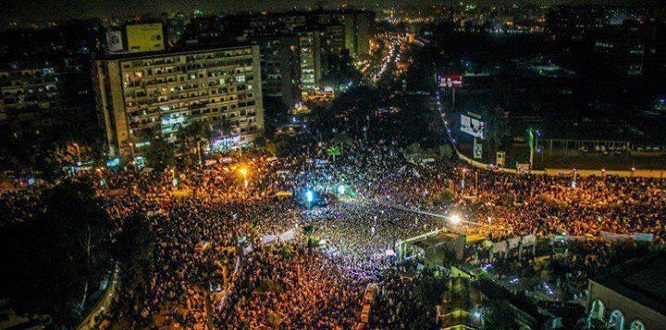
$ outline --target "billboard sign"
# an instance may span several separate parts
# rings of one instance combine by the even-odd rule
[[[440,77],[440,87],[445,88],[460,88],[462,85],[463,76],[461,75],[446,75]]]
[[[109,52],[118,52],[124,50],[121,31],[108,31],[106,34],[107,47]]]
[[[150,24],[126,25],[128,49],[129,53],[151,52],[164,50],[165,48],[162,25],[161,23],[154,23]]]
[[[470,135],[476,138],[484,139],[484,135],[485,123],[481,120],[462,114],[461,115],[461,131]]]

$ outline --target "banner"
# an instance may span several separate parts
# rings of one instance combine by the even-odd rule
[[[536,243],[536,236],[534,235],[528,235],[523,237],[522,238],[522,242],[523,246],[528,246],[535,245]]]
[[[508,240],[508,248],[511,249],[517,248],[520,243],[521,239],[521,237],[515,237],[517,238],[512,238]]]
[[[631,238],[633,237],[631,235],[615,234],[608,232],[604,232],[602,231],[601,233],[601,237],[607,240],[625,240]]]
[[[106,34],[106,38],[108,50],[110,52],[119,52],[123,50],[124,50],[121,31],[108,31]]]
[[[296,230],[294,229],[292,229],[279,235],[279,239],[282,241],[290,241],[295,236],[296,232]]]
[[[637,241],[652,242],[654,239],[654,234],[650,233],[633,233],[632,236],[633,239]]]
[[[447,75],[443,76],[440,76],[440,87],[445,88],[460,88],[462,85],[463,76],[461,75]]]
[[[497,242],[493,243],[493,245],[492,249],[493,253],[497,253],[504,252],[507,250],[507,242],[505,241],[501,241],[503,242]]]
[[[243,248],[243,254],[244,256],[253,251],[253,245],[251,244]]]
[[[583,241],[587,238],[584,236],[575,236],[564,235],[560,236],[555,236],[550,239],[550,241],[551,243],[559,241],[561,242],[570,241]]]
[[[277,243],[279,236],[275,235],[266,235],[262,237],[261,240],[263,244],[272,244]]]

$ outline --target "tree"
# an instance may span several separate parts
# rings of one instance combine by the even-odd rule
[[[264,123],[265,133],[268,137],[272,137],[276,129],[279,119],[289,113],[289,106],[285,104],[281,98],[268,96],[264,96],[263,100],[264,110]]]
[[[429,46],[428,47],[412,48],[410,50],[413,62],[406,74],[405,79],[410,90],[433,91],[436,89],[436,69],[442,57],[440,50],[435,47]]]
[[[197,145],[197,147],[200,145],[199,142],[204,141],[210,141],[212,136],[212,130],[210,125],[204,122],[200,121],[196,121],[185,127],[178,132],[179,137],[183,142],[183,152],[188,153],[192,146]],[[197,149],[197,153],[201,151]]]
[[[374,117],[379,104],[380,98],[378,91],[366,86],[357,86],[349,89],[345,92],[337,96],[330,108],[334,115],[341,117],[346,123],[348,127],[352,125],[363,125],[369,118]],[[330,127],[334,126],[326,126]]]
[[[506,143],[508,139],[511,135],[507,121],[505,117],[504,110],[500,107],[493,107],[489,112],[489,121],[487,127],[490,142],[494,146],[495,150],[499,150]]]
[[[337,156],[341,155],[340,149],[336,146],[332,146],[327,149],[327,154],[331,157],[333,158],[333,162],[335,162]]]
[[[438,153],[441,160],[450,160],[453,156],[453,152],[454,154],[452,147],[448,144],[443,144],[445,145],[440,145],[438,148]]]
[[[146,153],[146,163],[148,167],[154,168],[158,170],[161,170],[167,167],[175,166],[175,160],[173,147],[174,146],[161,139],[154,139],[148,147]]]
[[[126,297],[123,301],[135,303],[125,307],[136,305],[145,299],[147,292],[147,288],[149,287],[151,271],[154,267],[154,260],[152,257],[154,250],[154,238],[151,231],[149,220],[144,216],[135,214],[124,220],[113,247],[113,256],[119,261],[122,278],[121,294]]]
[[[410,157],[416,157],[420,156],[422,152],[423,152],[419,143],[415,142],[407,146],[407,152]]]
[[[274,140],[266,140],[264,144],[264,150],[268,153],[272,155],[277,156],[279,152],[279,144]]]
[[[322,106],[316,106],[311,110],[310,116],[313,122],[312,127],[316,128],[316,129],[322,138],[326,138],[330,137],[332,133],[331,128],[335,127],[336,120],[334,110],[331,108],[326,108]]]
[[[326,84],[334,86],[346,85],[351,82],[360,81],[361,77],[360,73],[353,64],[353,59],[348,50],[344,50],[341,54],[330,53],[326,54],[327,65],[329,69],[322,78],[322,81]]]
[[[350,136],[344,131],[339,131],[334,137],[334,141],[339,145],[341,154],[343,151],[344,153],[344,145],[349,144],[350,144],[352,140]]]
[[[77,321],[88,304],[87,298],[112,269],[110,254],[110,238],[112,223],[90,184],[66,182],[44,192],[40,200],[40,212],[31,221],[18,224],[4,230],[0,239],[0,249],[3,255],[0,265],[0,274],[3,280],[0,284],[0,295],[9,297],[20,303],[19,309],[32,312],[38,311],[51,314],[58,324],[70,325]]]

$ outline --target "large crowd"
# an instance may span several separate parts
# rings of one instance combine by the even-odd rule
[[[471,169],[458,171],[458,180],[462,181],[463,175],[467,180],[467,186],[455,185],[457,191],[462,195],[469,195],[477,197],[467,202],[470,211],[479,222],[486,220],[485,224],[495,239],[534,234],[541,236],[560,234],[575,236],[597,236],[601,231],[617,234],[650,233],[654,234],[656,243],[663,246],[665,237],[664,216],[666,209],[666,180],[635,177],[622,177],[609,175],[596,177],[528,175],[523,176]]]
[[[416,309],[410,304],[412,277],[401,277],[407,271],[395,256],[394,245],[400,240],[446,226],[446,220],[417,211],[444,214],[453,210],[464,214],[467,221],[456,230],[480,233],[492,241],[530,234],[545,237],[556,235],[595,236],[601,231],[622,234],[637,232],[654,233],[656,244],[663,245],[666,208],[666,182],[662,180],[608,176],[583,178],[519,175],[465,168],[455,162],[420,163],[410,160],[396,144],[384,140],[371,146],[354,141],[342,148],[344,155],[332,163],[325,156],[326,145],[313,147],[311,151],[277,159],[264,153],[248,153],[232,162],[224,161],[207,166],[158,171],[129,171],[98,170],[78,177],[94,183],[111,217],[120,224],[130,215],[138,213],[148,216],[155,239],[154,264],[148,293],[143,301],[114,314],[115,321],[124,320],[129,328],[244,329],[351,329],[359,322],[364,288],[370,283],[380,283],[383,294],[368,327],[380,329],[405,328],[405,315]],[[17,221],[27,220],[39,205],[34,193],[13,192],[3,193],[0,209]],[[605,254],[595,259],[582,254],[564,261],[572,274],[592,275]],[[262,242],[262,237],[283,233],[294,229],[295,237],[268,243]],[[313,201],[304,201],[307,190],[314,193]],[[517,265],[506,263],[507,272]]]

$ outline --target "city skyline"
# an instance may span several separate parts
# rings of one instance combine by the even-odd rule
[[[345,6],[352,8],[378,10],[392,8],[405,9],[403,8],[424,9],[433,6],[443,6],[450,2],[407,0],[351,0],[342,2],[327,0],[312,1],[308,0],[292,0],[277,2],[261,0],[236,1],[230,0],[215,1],[195,0],[186,2],[171,0],[160,1],[118,0],[103,2],[76,0],[35,0],[31,6],[26,6],[24,2],[17,0],[6,0],[3,5],[6,9],[0,16],[0,26],[5,26],[11,22],[28,23],[48,22],[72,19],[78,19],[139,16],[145,14],[158,15],[162,13],[190,13],[197,9],[202,11],[204,15],[250,11],[254,12],[263,11],[269,12],[323,7],[324,8],[338,8]],[[569,0],[550,0],[534,1],[530,0],[514,1],[498,1],[485,0],[481,1],[465,1],[471,3],[478,3],[483,5],[511,3],[544,5],[569,4],[609,4],[630,5],[637,1],[631,0],[621,0],[609,1],[595,0],[591,1]],[[655,0],[651,2],[657,4],[659,0]]]

